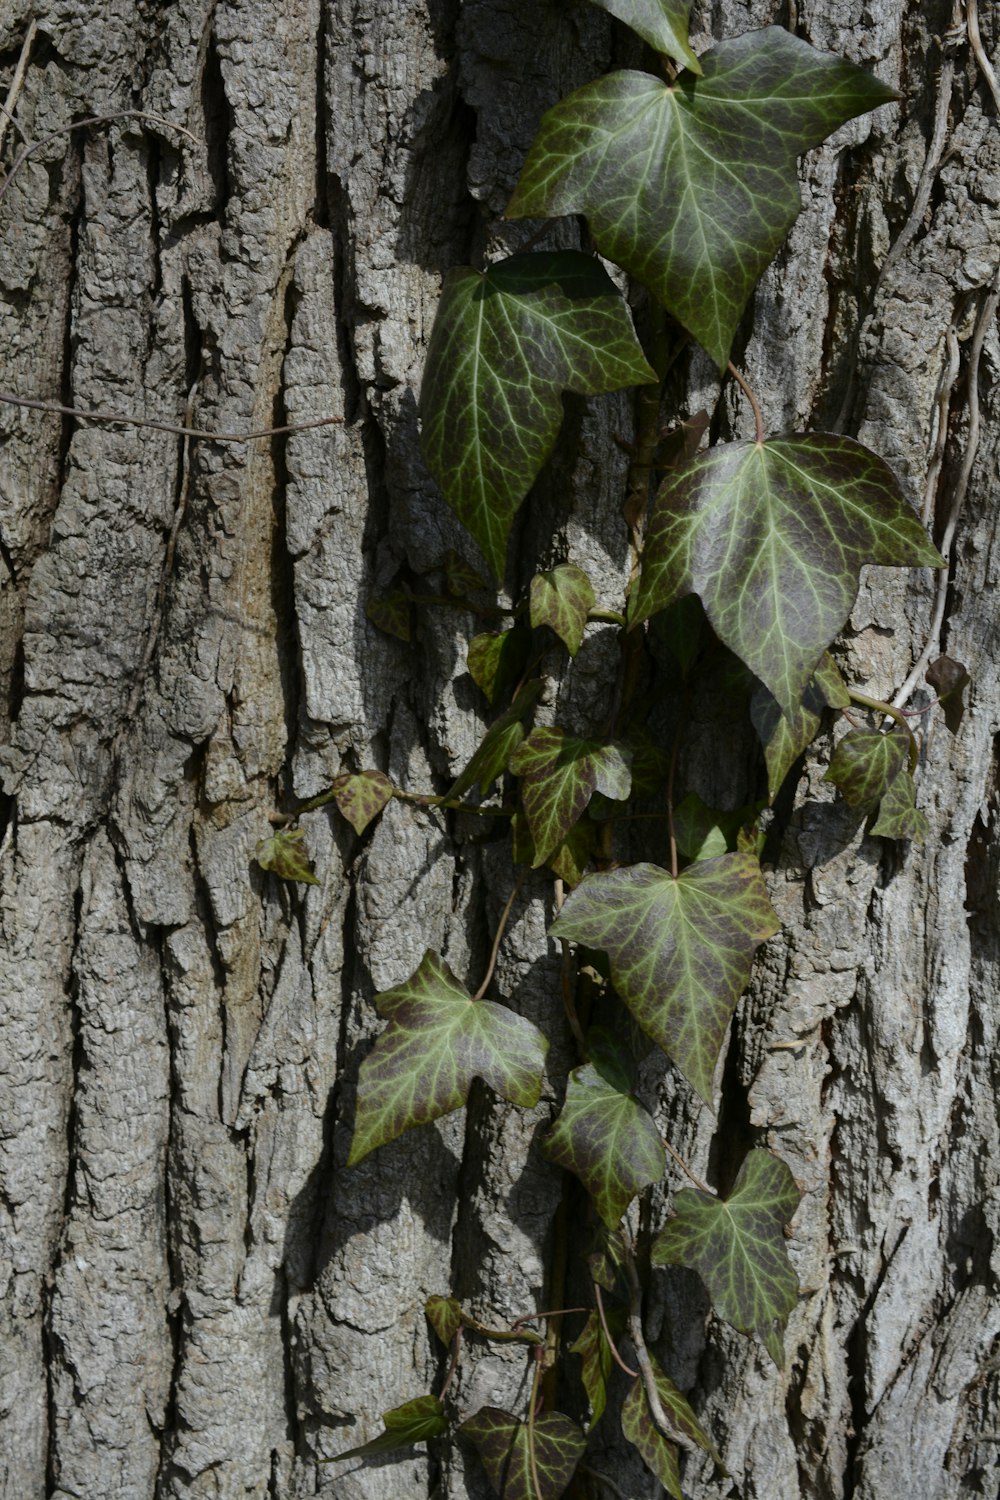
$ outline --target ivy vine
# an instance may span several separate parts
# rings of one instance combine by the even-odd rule
[[[592,1205],[591,1306],[536,1315],[585,1319],[571,1350],[589,1425],[551,1407],[552,1383],[542,1379],[551,1346],[531,1328],[487,1329],[448,1295],[431,1298],[426,1316],[451,1358],[441,1389],[386,1411],[382,1435],[339,1456],[361,1458],[444,1435],[450,1424],[448,1393],[465,1336],[521,1342],[534,1364],[525,1410],[480,1409],[459,1425],[501,1500],[556,1500],[568,1490],[604,1409],[614,1367],[628,1379],[620,1431],[671,1495],[681,1499],[679,1449],[695,1447],[724,1462],[688,1404],[646,1347],[634,1201],[663,1177],[670,1145],[635,1093],[642,1032],[709,1108],[728,1027],[759,947],[780,929],[760,867],[759,817],[831,712],[867,714],[837,745],[827,776],[884,838],[920,839],[924,823],[915,800],[916,737],[904,712],[847,687],[829,651],[852,609],[862,566],[942,566],[885,461],[849,437],[824,433],[767,435],[765,418],[729,352],[754,287],[799,213],[796,158],[847,121],[896,98],[894,92],[856,67],[774,27],[725,41],[699,57],[690,49],[684,0],[593,0],[636,31],[657,55],[658,72],[618,71],[582,87],[545,114],[507,212],[512,219],[584,215],[596,250],[643,286],[661,313],[644,351],[623,296],[597,257],[578,251],[531,251],[447,276],[428,352],[421,404],[423,455],[444,496],[501,582],[515,516],[557,442],[566,391],[584,395],[651,386],[635,481],[623,503],[636,563],[619,608],[599,608],[587,573],[568,561],[538,574],[512,611],[492,601],[483,578],[453,553],[443,562],[444,592],[420,596],[402,589],[370,605],[373,621],[408,640],[416,605],[469,609],[486,627],[468,643],[468,672],[497,713],[465,770],[444,794],[398,787],[378,768],[346,774],[298,812],[332,802],[360,836],[394,796],[508,822],[515,861],[556,877],[560,909],[550,928],[605,990],[599,1015],[571,982],[552,1027],[568,1025],[579,1053],[542,1151],[583,1184]],[[403,1133],[464,1105],[474,1078],[526,1109],[539,1101],[549,1038],[508,1005],[486,997],[514,892],[498,928],[488,974],[475,993],[431,950],[411,976],[374,1001],[386,1027],[361,1065],[349,1166]],[[685,1265],[702,1276],[716,1314],[784,1361],[783,1333],[799,1291],[783,1238],[800,1198],[789,1168],[766,1149],[751,1149],[725,1199],[700,1182],[675,1194],[665,1227],[646,1249],[652,1266]],[[717,641],[756,680],[748,706],[766,766],[766,796],[736,813],[719,813],[675,788],[682,722],[667,746],[651,736],[637,689],[650,629],[657,628],[682,685]],[[694,339],[742,386],[755,412],[755,440],[702,446],[707,423],[690,423],[672,453],[656,447],[668,343]],[[593,621],[621,633],[623,672],[608,688],[609,718],[587,738],[533,718],[542,691],[535,631],[551,631],[572,658]],[[618,832],[652,799],[663,809],[662,863],[620,861]],[[282,827],[258,852],[259,863],[290,880],[314,880],[300,828]],[[651,469],[664,471],[646,510]]]

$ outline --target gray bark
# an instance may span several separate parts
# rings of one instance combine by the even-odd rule
[[[31,19],[38,25],[14,113],[35,152],[0,205],[2,387],[18,395],[235,433],[336,415],[342,424],[240,446],[2,407],[0,652],[4,671],[0,1179],[0,1496],[125,1500],[330,1494],[347,1500],[486,1495],[482,1471],[462,1451],[338,1469],[320,1462],[378,1431],[380,1412],[428,1389],[441,1373],[422,1302],[451,1288],[493,1325],[543,1306],[562,1183],[535,1144],[556,1095],[526,1115],[487,1097],[346,1170],[356,1067],[380,1025],[369,1002],[434,947],[476,984],[512,876],[509,858],[473,824],[396,802],[361,840],[328,809],[303,819],[321,884],[283,887],[251,862],[279,802],[320,793],[341,770],[378,766],[414,790],[442,790],[475,746],[482,708],[464,670],[472,620],[428,609],[410,647],[373,629],[364,604],[400,572],[435,581],[447,546],[471,552],[419,460],[415,400],[443,271],[524,242],[529,228],[499,219],[543,108],[635,49],[596,7],[539,0],[184,0],[174,5],[5,2],[0,8],[0,65],[8,87]],[[690,1461],[684,1483],[691,1500],[886,1500],[995,1494],[1000,1408],[997,746],[1000,656],[994,599],[1000,572],[1000,351],[995,317],[1000,219],[998,101],[944,6],[816,2],[792,7],[799,32],[899,86],[903,101],[847,127],[802,164],[803,215],[756,296],[743,359],[773,425],[842,426],[887,456],[939,532],[968,466],[939,646],[971,668],[971,707],[959,734],[930,730],[918,784],[932,833],[923,849],[871,838],[822,781],[832,742],[821,738],[776,831],[771,890],[785,929],[765,950],[735,1025],[717,1120],[659,1079],[659,1117],[697,1170],[718,1176],[740,1142],[762,1141],[789,1163],[805,1194],[789,1244],[802,1286],[784,1372],[710,1316],[691,1276],[657,1274],[652,1289],[656,1346],[720,1445],[732,1478]],[[521,527],[509,584],[523,586],[541,559],[579,561],[614,605],[629,565],[619,511],[630,410],[616,397],[583,409]],[[839,657],[857,687],[891,697],[926,644],[936,580],[871,570]],[[524,889],[501,951],[496,990],[550,1031],[560,958],[545,936],[552,893],[540,876]],[[460,1412],[524,1399],[524,1356],[471,1347],[455,1392]],[[595,628],[572,675],[553,687],[549,711],[585,724],[602,699],[609,643]],[[790,17],[765,0],[695,3],[696,41]],[[612,1437],[600,1463],[631,1496],[659,1493]],[[722,770],[688,774],[739,802],[748,750],[739,740]],[[715,377],[694,358],[687,396],[692,410],[716,398]],[[161,116],[66,132],[73,119],[131,109]],[[748,417],[726,395],[725,425],[745,433]],[[1000,45],[993,11],[979,18],[988,53]],[[569,1053],[554,1039],[553,1079]]]

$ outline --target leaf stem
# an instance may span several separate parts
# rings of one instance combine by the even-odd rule
[[[759,446],[765,442],[765,429],[762,411],[754,392],[745,377],[733,363],[729,362],[728,371],[734,378],[749,401],[753,412],[755,423],[755,442]]]
[[[528,1452],[532,1483],[535,1494],[535,1500],[543,1500],[535,1449],[535,1416],[542,1371],[541,1349],[538,1349],[534,1357],[535,1365],[531,1391],[527,1426]]]
[[[668,775],[667,796],[667,812],[671,875],[674,880],[678,879],[678,854],[674,814],[674,782],[679,749],[680,733],[679,729],[675,732]]]
[[[450,1386],[459,1365],[461,1354],[463,1338],[463,1329],[460,1325],[452,1339],[451,1356],[438,1398],[443,1400]]]
[[[594,1291],[596,1306],[601,1327],[613,1360],[623,1372],[631,1379],[639,1379],[639,1373],[626,1364],[619,1353],[609,1328],[603,1301],[602,1289],[596,1280],[592,1282]]]
[[[587,1307],[580,1307],[544,1310],[531,1314],[522,1315],[511,1324],[511,1331],[519,1330],[524,1325],[533,1321],[539,1321],[563,1316],[588,1312]]]
[[[849,688],[848,690],[851,701],[872,711],[891,718],[903,729],[908,737],[910,768],[911,773],[916,770],[919,757],[919,746],[915,735],[901,709],[891,704],[874,698]]]
[[[623,1238],[624,1254],[623,1261],[630,1290],[630,1299],[627,1325],[630,1338],[633,1344],[650,1414],[657,1429],[666,1439],[687,1449],[694,1447],[690,1439],[678,1431],[677,1425],[671,1423],[664,1410],[657,1385],[651,1358],[645,1342],[642,1324],[642,1292],[637,1268],[632,1248]]]
[[[625,615],[611,609],[593,609],[588,612],[587,618],[589,622],[601,622],[615,624],[622,628],[626,628],[627,622]]]
[[[492,980],[498,958],[500,943],[514,904],[526,878],[526,871],[518,877],[500,917],[494,938],[487,970],[481,985],[473,997],[474,1002],[483,998]]]
[[[707,1195],[713,1197],[717,1196],[707,1184],[696,1174],[683,1157],[665,1137],[661,1137],[666,1150],[698,1189]]]

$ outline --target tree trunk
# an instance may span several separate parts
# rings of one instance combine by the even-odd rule
[[[484,706],[465,672],[472,617],[428,606],[409,645],[375,630],[364,606],[401,578],[433,594],[447,547],[475,555],[420,460],[415,396],[444,270],[524,244],[531,227],[500,218],[542,111],[572,87],[641,52],[604,12],[579,0],[183,0],[175,5],[4,0],[0,62],[20,131],[6,130],[5,161],[38,142],[0,204],[2,385],[18,396],[232,434],[335,417],[337,424],[245,444],[3,406],[0,457],[5,701],[0,1199],[0,1494],[6,1499],[152,1500],[329,1494],[348,1500],[487,1495],[480,1464],[459,1447],[337,1468],[322,1462],[379,1431],[381,1413],[439,1382],[442,1355],[423,1319],[426,1296],[451,1291],[493,1326],[547,1305],[564,1180],[536,1149],[554,1097],[525,1113],[488,1096],[346,1169],[357,1067],[380,1024],[370,1002],[435,948],[476,985],[514,873],[494,824],[394,802],[361,838],[329,807],[302,819],[320,884],[284,885],[252,863],[272,809],[322,792],[340,771],[378,767],[414,791],[441,792],[475,748]],[[689,1460],[683,1483],[692,1500],[887,1500],[995,1494],[1000,1401],[997,769],[1000,371],[996,321],[1000,200],[998,92],[945,3],[695,3],[695,43],[780,20],[899,87],[904,100],[851,124],[802,163],[803,214],[758,291],[740,354],[774,429],[845,429],[887,457],[939,537],[964,487],[943,621],[932,643],[971,669],[971,708],[954,736],[934,716],[918,781],[931,832],[923,848],[874,838],[822,780],[832,740],[822,737],[775,819],[770,889],[785,928],[764,951],[734,1027],[717,1118],[661,1079],[658,1117],[695,1168],[719,1182],[752,1139],[787,1160],[804,1193],[789,1245],[803,1292],[788,1329],[786,1370],[711,1317],[692,1274],[656,1272],[651,1288],[656,1347],[721,1447],[731,1478]],[[587,567],[605,604],[619,600],[629,561],[620,511],[631,417],[626,397],[571,405],[566,437],[515,534],[509,589],[566,557]],[[934,575],[869,570],[840,657],[854,685],[890,698],[923,650],[934,610]],[[550,879],[536,874],[523,889],[500,953],[496,989],[551,1033],[559,980]],[[524,1400],[525,1357],[470,1342],[454,1393],[459,1412]],[[595,627],[572,673],[551,689],[563,722],[598,713],[614,648]],[[695,723],[687,775],[710,798],[741,801],[752,760],[744,737],[702,768],[699,743],[720,735]],[[661,1492],[609,1427],[602,1465],[635,1500]],[[715,372],[695,354],[686,380],[689,411],[717,401]],[[726,390],[721,430],[753,430]],[[1000,45],[996,13],[983,7],[984,49]],[[71,131],[73,120],[144,111]]]

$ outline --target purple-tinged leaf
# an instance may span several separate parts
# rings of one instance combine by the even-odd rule
[[[425,1314],[435,1333],[444,1345],[449,1346],[463,1323],[463,1317],[460,1303],[455,1298],[433,1295],[425,1301]]]
[[[530,588],[530,622],[533,627],[548,625],[563,641],[571,656],[575,656],[581,645],[589,613],[594,606],[596,598],[592,584],[584,571],[573,564],[562,564],[549,572],[536,575],[532,580]]]
[[[630,752],[623,744],[576,739],[558,727],[540,727],[533,730],[512,755],[509,764],[511,771],[522,779],[521,791],[525,814],[535,847],[534,867],[542,865],[566,838],[574,824],[581,818],[596,790],[619,801],[627,798],[631,789]]]
[[[791,715],[783,713],[776,700],[766,687],[759,685],[753,695],[750,711],[752,722],[763,748],[768,774],[769,797],[773,802],[791,768],[819,732],[825,707],[840,708],[847,707],[850,701],[849,694],[833,658],[826,652],[805,689],[802,700]]]
[[[957,734],[964,715],[963,693],[970,680],[969,672],[963,664],[944,654],[928,666],[925,676],[928,683],[938,695],[947,727],[952,734]]]
[[[409,596],[400,590],[385,597],[370,600],[366,607],[367,618],[379,629],[390,636],[409,643],[412,638],[412,604]]]
[[[884,837],[921,843],[925,842],[930,828],[925,814],[917,808],[914,778],[907,769],[902,769],[889,784],[879,805],[878,816],[871,829],[872,834]]]
[[[911,738],[900,726],[896,725],[888,733],[867,729],[851,730],[838,742],[824,779],[837,786],[848,805],[866,813],[873,811],[907,763]]]
[[[570,890],[580,885],[597,846],[598,829],[586,813],[570,830],[566,837],[548,857],[546,865]],[[513,854],[515,863],[537,868],[535,845],[524,812],[518,812],[512,820]]]
[[[607,1404],[607,1384],[613,1364],[612,1354],[597,1311],[590,1313],[583,1330],[570,1348],[570,1352],[580,1355],[582,1362],[581,1377],[591,1409],[591,1430],[602,1416]],[[623,1309],[612,1303],[605,1310],[612,1336],[620,1335],[624,1325]]]
[[[256,862],[263,870],[276,874],[279,878],[292,882],[319,884],[314,864],[308,855],[305,840],[305,831],[301,828],[280,830],[258,844],[255,853]]]
[[[527,1424],[501,1409],[487,1406],[462,1423],[459,1431],[475,1445],[490,1481],[500,1500],[558,1500],[568,1486],[585,1447],[585,1437],[579,1427],[565,1415],[555,1412],[542,1413],[534,1422],[534,1456],[541,1493],[536,1491],[532,1473]]]
[[[504,631],[479,634],[470,640],[467,650],[467,667],[470,675],[492,705],[501,694],[521,678],[528,660],[531,642],[530,632],[522,625],[516,625]]]
[[[359,835],[363,833],[370,822],[377,817],[392,798],[394,791],[392,782],[381,771],[368,770],[356,775],[347,775],[338,779],[334,786],[334,800],[341,814],[352,826]]]

